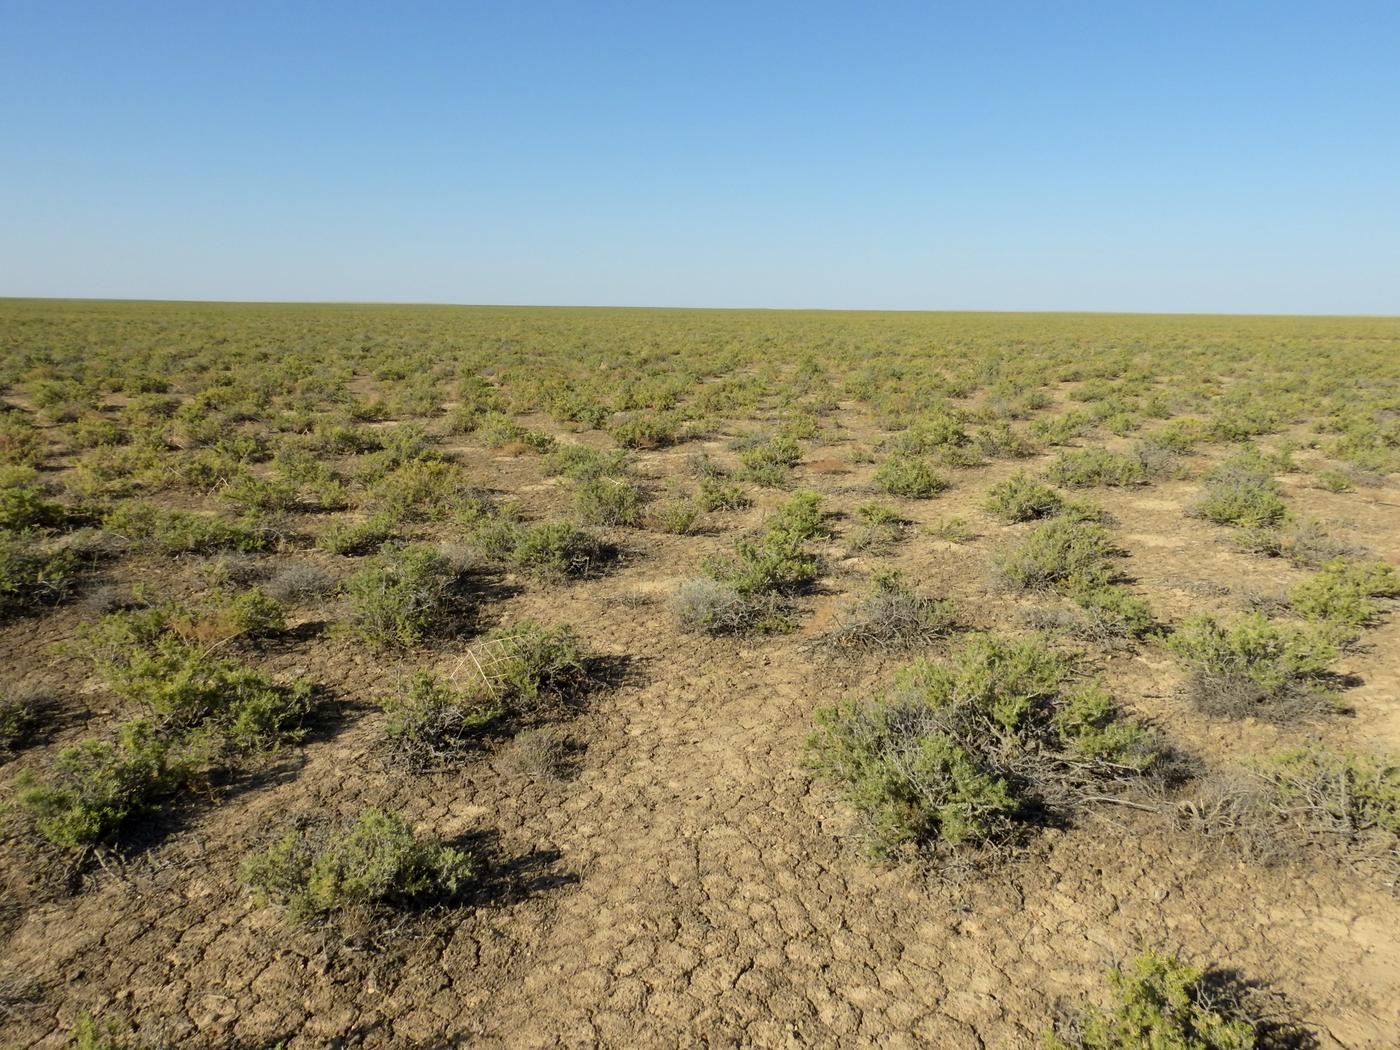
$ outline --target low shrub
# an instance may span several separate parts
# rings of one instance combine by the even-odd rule
[[[585,444],[559,444],[546,460],[545,468],[549,474],[562,475],[578,482],[592,481],[604,477],[625,477],[630,469],[628,453],[618,450],[597,450]]]
[[[1049,589],[1075,590],[1108,583],[1112,575],[1110,559],[1117,553],[1106,529],[1094,523],[1073,521],[1067,518],[1053,518],[1038,525],[1019,543],[996,553],[995,564],[1002,578],[1013,586],[1026,590]]]
[[[709,511],[728,511],[745,509],[751,505],[752,501],[737,483],[713,476],[706,476],[701,479],[697,500],[702,510]]]
[[[700,515],[700,508],[694,500],[686,499],[674,499],[661,502],[652,508],[650,516],[652,527],[661,532],[676,535],[685,535],[693,531]]]
[[[29,467],[0,466],[0,529],[17,531],[61,525],[67,516],[63,508],[49,499],[36,471]]]
[[[1319,573],[1293,586],[1288,593],[1290,606],[1304,619],[1353,630],[1374,623],[1381,609],[1373,599],[1400,595],[1400,577],[1391,566],[1379,561],[1366,562],[1337,558],[1327,563]]]
[[[680,420],[670,413],[640,413],[624,419],[608,428],[608,432],[622,447],[634,449],[656,449],[672,444],[676,441],[680,430]]]
[[[388,513],[378,513],[360,521],[335,525],[329,528],[316,539],[316,547],[329,553],[346,556],[363,555],[377,550],[392,537],[397,521]]]
[[[875,472],[874,479],[876,485],[889,494],[908,499],[927,499],[937,495],[948,487],[948,482],[938,474],[928,460],[918,457],[910,457],[897,454],[887,459]]]
[[[431,638],[454,634],[463,624],[467,611],[458,569],[440,551],[425,545],[387,548],[341,585],[350,606],[349,630],[374,647],[399,646],[412,649]]]
[[[817,730],[807,743],[808,759],[814,770],[834,783],[859,812],[877,854],[905,847],[940,849],[965,845],[993,846],[1052,814],[1065,815],[1146,775],[1167,770],[1167,752],[1146,729],[1121,717],[1109,696],[1095,686],[1071,686],[1072,668],[1067,660],[1036,643],[973,635],[941,665],[921,660],[899,671],[892,694],[866,701],[851,701],[817,712]]]
[[[277,601],[293,605],[303,604],[330,594],[336,589],[336,578],[319,566],[311,563],[296,563],[279,570],[268,579],[264,587],[267,594]]]
[[[33,699],[22,697],[7,697],[0,700],[0,755],[17,750],[22,747],[32,739],[41,722],[41,705]]]
[[[909,522],[899,514],[895,508],[877,501],[868,501],[856,507],[856,526],[847,538],[847,548],[854,553],[875,554],[887,553],[902,539],[909,526]]]
[[[641,520],[646,497],[639,485],[627,480],[600,477],[581,483],[575,493],[573,503],[575,514],[585,524],[603,526],[636,526]]]
[[[994,485],[989,492],[985,505],[989,513],[1004,521],[1014,523],[1051,517],[1061,509],[1063,501],[1061,496],[1052,488],[1034,480],[1024,472],[1019,472]]]
[[[1245,527],[1273,527],[1283,522],[1287,512],[1271,472],[1257,457],[1246,455],[1228,461],[1208,475],[1202,491],[1193,505],[1191,513],[1215,523]]]
[[[262,519],[254,517],[235,522],[185,511],[162,509],[143,504],[125,504],[116,508],[101,521],[103,530],[140,548],[153,549],[165,554],[210,553],[224,550],[255,551],[264,550],[273,545],[273,537],[257,525]]]
[[[506,557],[511,564],[523,571],[542,580],[557,581],[590,575],[605,559],[606,551],[602,543],[590,533],[565,522],[541,522],[511,529]]]
[[[433,768],[478,741],[482,732],[504,715],[505,707],[499,700],[480,690],[465,691],[428,673],[419,672],[400,689],[379,702],[387,717],[385,731],[391,751],[400,762],[415,770]]]
[[[125,1020],[112,1017],[99,1020],[89,1013],[83,1011],[78,1016],[64,1046],[65,1050],[160,1050],[157,1044],[147,1042]]]
[[[1046,1050],[1247,1050],[1264,1045],[1257,1040],[1258,1021],[1247,1013],[1240,993],[1221,994],[1229,989],[1206,972],[1163,952],[1150,951],[1137,956],[1126,969],[1116,967],[1107,974],[1114,1002],[1108,1011],[1093,1007],[1043,1037]]]
[[[952,602],[920,595],[909,586],[898,572],[876,572],[865,593],[851,602],[839,613],[837,626],[829,636],[831,642],[839,646],[865,648],[905,649],[928,644],[952,631],[956,622],[956,608]]]
[[[1120,487],[1147,483],[1149,475],[1143,461],[1137,457],[1100,448],[1065,451],[1048,469],[1048,477],[1057,484],[1073,488],[1096,486]]]
[[[56,603],[67,597],[77,585],[78,558],[71,550],[53,548],[30,533],[0,530],[0,619],[15,615],[30,607]]]
[[[1333,708],[1335,696],[1325,684],[1328,665],[1338,656],[1335,644],[1326,633],[1311,627],[1274,623],[1259,613],[1246,613],[1224,623],[1207,614],[1186,620],[1166,641],[1191,674],[1190,692],[1197,705],[1208,714],[1235,718],[1250,715],[1280,720]]]
[[[62,848],[77,850],[114,841],[133,817],[154,811],[203,770],[203,763],[196,755],[159,735],[149,722],[137,721],[122,726],[115,741],[91,739],[63,748],[54,759],[47,783],[36,783],[33,777],[22,778],[17,801],[41,837]]]
[[[569,772],[571,747],[570,742],[556,726],[545,726],[521,731],[513,740],[510,752],[510,762],[516,771],[535,778],[559,780],[567,776]]]
[[[275,901],[284,904],[292,921],[305,922],[350,909],[413,909],[452,902],[471,886],[478,868],[475,859],[468,853],[434,840],[419,839],[402,815],[369,808],[349,827],[335,833],[316,835],[303,831],[289,833],[264,851],[248,858],[243,865],[243,879],[252,889],[259,904]]]

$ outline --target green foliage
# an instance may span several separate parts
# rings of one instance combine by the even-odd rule
[[[89,739],[62,749],[53,761],[49,781],[38,785],[28,778],[22,780],[18,801],[39,835],[58,846],[75,850],[114,840],[133,817],[151,812],[197,774],[203,764],[197,756],[160,736],[148,722],[138,721],[123,725],[115,741]]]
[[[1100,448],[1067,451],[1061,454],[1050,467],[1048,473],[1051,480],[1058,484],[1073,488],[1093,486],[1126,486],[1146,483],[1148,473],[1140,458]]]
[[[817,712],[817,729],[807,744],[809,762],[817,772],[833,782],[862,815],[877,854],[908,846],[992,845],[1005,839],[1043,808],[1073,809],[1089,784],[1097,795],[1164,765],[1165,752],[1146,730],[1120,718],[1109,697],[1096,687],[1071,687],[1072,667],[1063,657],[1032,643],[979,634],[971,637],[941,665],[921,660],[900,671],[892,694],[866,701],[851,701]]]
[[[474,487],[460,466],[447,461],[414,459],[404,462],[379,479],[370,490],[370,506],[376,511],[372,519],[386,522],[441,521],[448,518],[466,502],[474,498]]]
[[[33,701],[22,698],[0,698],[0,755],[20,748],[32,738],[41,721],[39,706]]]
[[[1126,969],[1114,967],[1107,975],[1115,1003],[1108,1012],[1091,1006],[1069,1030],[1048,1034],[1044,1041],[1048,1050],[1251,1050],[1257,1046],[1255,1020],[1243,1014],[1239,1004],[1212,993],[1205,970],[1190,966],[1165,953],[1150,951],[1137,956]]]
[[[360,521],[334,525],[321,534],[316,541],[317,547],[329,553],[348,556],[369,553],[378,549],[392,537],[397,522],[389,513],[378,513]]]
[[[1386,756],[1337,753],[1316,748],[1305,748],[1285,752],[1256,765],[1256,770],[1274,786],[1279,810],[1307,831],[1358,836],[1375,831],[1400,837],[1400,766]]]
[[[916,593],[897,571],[876,571],[866,591],[842,610],[837,628],[832,632],[831,639],[835,644],[854,647],[909,648],[928,644],[950,632],[956,623],[956,607],[951,601],[935,599]]]
[[[889,552],[903,536],[909,524],[892,506],[875,501],[868,501],[857,506],[855,517],[857,523],[847,539],[848,548],[854,552],[876,554]]]
[[[177,631],[191,622],[186,612],[169,607],[112,613],[80,632],[80,639],[103,683],[123,699],[144,709],[162,729],[185,731],[203,727],[215,730],[220,738],[241,749],[264,748],[301,738],[302,724],[313,703],[310,682],[299,680],[285,687],[274,683],[261,673],[219,657],[181,636]],[[248,614],[265,623],[265,611],[254,610]]]
[[[140,1038],[125,1021],[115,1018],[108,1018],[100,1021],[88,1012],[82,1012],[78,1016],[65,1044],[65,1050],[157,1050],[156,1046]]]
[[[0,529],[20,530],[61,525],[67,516],[62,507],[49,500],[36,472],[29,467],[0,466]]]
[[[533,576],[546,581],[559,581],[588,575],[603,561],[605,553],[603,546],[592,534],[567,522],[538,522],[525,527],[511,526],[504,531],[505,557],[512,565]]]
[[[484,690],[463,690],[428,673],[418,672],[400,690],[382,699],[379,704],[387,716],[385,730],[391,749],[402,762],[415,769],[429,768],[475,742],[482,732],[505,714],[505,707],[499,699]]]
[[[1223,623],[1210,615],[1189,617],[1166,641],[1193,676],[1193,696],[1206,712],[1234,717],[1252,714],[1282,718],[1307,710],[1326,709],[1331,694],[1322,681],[1338,650],[1328,634],[1312,627],[1273,623],[1260,613],[1248,613]]]
[[[574,496],[574,511],[584,524],[606,526],[635,526],[640,522],[646,497],[641,488],[631,481],[600,477],[579,484]]]
[[[738,510],[747,508],[752,502],[737,483],[713,476],[706,476],[701,479],[697,500],[702,510],[717,511]]]
[[[387,548],[344,582],[342,589],[350,605],[349,629],[364,641],[378,648],[393,646],[413,648],[433,637],[453,634],[462,624],[465,614],[465,601],[460,589],[460,572],[441,552],[426,545]]]
[[[700,508],[694,500],[686,499],[671,499],[658,504],[651,510],[651,523],[658,531],[676,535],[684,535],[693,531],[700,514]]]
[[[1245,455],[1228,461],[1208,475],[1202,491],[1192,508],[1192,513],[1215,523],[1245,527],[1271,527],[1279,525],[1285,518],[1287,509],[1278,493],[1278,487],[1268,466],[1255,456]]]
[[[608,432],[621,446],[632,449],[657,449],[676,442],[680,426],[679,420],[670,413],[640,413],[629,417],[609,427]]]
[[[1327,563],[1319,573],[1293,586],[1288,593],[1290,604],[1296,612],[1307,620],[1354,629],[1373,623],[1381,610],[1373,598],[1400,596],[1400,577],[1390,565],[1376,561],[1366,562],[1337,558]]]
[[[1110,560],[1116,553],[1108,533],[1101,525],[1062,518],[1053,518],[1038,525],[1018,544],[1000,551],[995,559],[998,570],[1009,583],[1024,589],[1063,589],[1071,591],[1109,583],[1112,573]]]
[[[1060,510],[1063,501],[1061,496],[1052,488],[1034,480],[1024,472],[1019,472],[992,486],[985,505],[988,512],[1006,522],[1021,522],[1054,516]]]
[[[927,499],[937,495],[948,487],[948,482],[939,475],[927,459],[897,454],[887,459],[875,472],[874,479],[876,485],[889,494],[909,499]]]
[[[166,554],[211,553],[224,550],[255,551],[267,549],[271,544],[269,535],[255,526],[256,519],[246,518],[238,523],[191,512],[164,509],[142,504],[122,504],[102,519],[102,529],[138,547],[153,549]]]
[[[66,597],[77,583],[77,557],[70,551],[50,547],[30,533],[0,530],[0,618],[4,618],[36,605],[54,603]]]
[[[266,850],[246,859],[242,876],[262,905],[271,900],[285,904],[289,917],[296,922],[306,922],[345,910],[367,908],[413,908],[450,903],[471,887],[478,867],[472,855],[437,841],[417,838],[408,822],[398,814],[369,808],[348,828],[317,843],[305,832],[291,832]]]
[[[552,474],[561,475],[580,482],[592,481],[604,477],[624,477],[630,469],[628,453],[620,450],[598,450],[586,445],[569,443],[559,445],[547,457],[545,465],[547,471]]]

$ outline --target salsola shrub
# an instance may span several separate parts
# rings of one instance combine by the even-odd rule
[[[995,484],[989,492],[985,505],[989,513],[1004,521],[1014,523],[1050,517],[1059,512],[1063,503],[1062,497],[1052,488],[1033,479],[1024,472],[1019,472]]]
[[[545,468],[549,474],[562,475],[578,482],[590,481],[603,477],[625,477],[630,468],[628,454],[621,450],[598,450],[586,445],[570,443],[558,445],[545,461]]]
[[[1278,814],[1309,834],[1343,837],[1354,840],[1374,834],[1387,837],[1392,853],[1400,846],[1400,766],[1387,756],[1339,753],[1313,747],[1287,751],[1255,765],[1253,770],[1273,787]]]
[[[386,513],[377,513],[358,521],[336,524],[326,529],[316,540],[317,547],[329,553],[348,556],[365,554],[375,551],[391,538],[397,523],[395,518]]]
[[[605,561],[607,552],[602,543],[591,533],[566,522],[539,522],[514,529],[511,536],[507,559],[512,565],[533,576],[548,581],[558,581],[590,575]]]
[[[102,521],[103,530],[140,548],[153,549],[166,554],[209,553],[225,550],[253,551],[264,550],[273,545],[275,534],[262,526],[263,519],[251,517],[235,522],[185,511],[168,510],[142,504],[124,504],[111,512]]]
[[[1273,527],[1282,523],[1287,512],[1270,468],[1257,456],[1245,455],[1228,461],[1207,475],[1204,487],[1192,507],[1193,514],[1218,524],[1246,527]]]
[[[1150,951],[1137,956],[1126,968],[1113,968],[1107,975],[1114,1002],[1107,1011],[1093,1006],[1044,1037],[1045,1050],[1251,1050],[1264,1044],[1258,1041],[1259,1022],[1248,1013],[1242,993],[1215,980],[1204,970],[1187,964],[1164,952]]]
[[[427,673],[421,672],[412,677],[400,690],[382,699],[379,704],[387,716],[385,731],[391,753],[403,764],[418,770],[434,767],[478,741],[483,731],[502,716],[505,705],[483,690],[465,690]]]
[[[1374,599],[1400,596],[1400,577],[1390,565],[1376,561],[1367,562],[1338,558],[1326,564],[1319,573],[1293,586],[1287,594],[1293,610],[1306,619],[1347,629],[1354,629],[1373,623],[1381,611]]]
[[[680,421],[675,415],[668,413],[638,413],[609,426],[608,432],[618,444],[630,449],[656,449],[675,443],[680,431]]]
[[[586,524],[604,526],[634,526],[640,523],[646,498],[645,494],[639,486],[629,480],[600,477],[580,483],[574,495],[573,506],[579,520]]]
[[[674,535],[684,535],[693,532],[700,515],[700,508],[695,500],[679,498],[660,502],[652,508],[649,518],[650,525],[658,531]]]
[[[1112,574],[1111,560],[1117,553],[1106,529],[1095,523],[1079,522],[1065,518],[1054,518],[1037,525],[1021,542],[998,552],[994,561],[1002,577],[1010,584],[1026,590],[1072,588],[1088,583],[1108,582]]]
[[[747,447],[740,452],[740,459],[745,468],[745,477],[753,482],[767,486],[780,486],[786,481],[791,468],[801,461],[801,447],[796,440],[787,435],[777,435]]]
[[[44,486],[40,482],[38,473],[30,467],[0,466],[0,529],[19,530],[60,525],[66,517],[65,509],[48,499]]]
[[[77,582],[78,559],[71,551],[52,547],[30,533],[0,530],[0,620],[34,606],[52,604],[62,600],[72,592]]]
[[[144,709],[163,730],[185,731],[200,728],[211,730],[236,748],[265,748],[301,738],[303,722],[312,707],[312,686],[301,678],[288,685],[276,684],[259,671],[228,661],[178,634],[180,610],[166,606],[109,614],[80,633],[80,639],[105,685],[126,701]]]
[[[21,778],[18,803],[39,835],[61,848],[77,850],[115,840],[131,818],[151,812],[176,793],[205,767],[202,758],[194,751],[159,734],[148,721],[134,721],[122,726],[115,740],[89,739],[62,749],[54,759],[47,779],[40,783],[32,775]]]
[[[856,524],[847,538],[848,549],[855,553],[877,554],[889,552],[903,536],[910,524],[894,507],[876,501],[868,501],[858,506],[855,514]]]
[[[417,838],[407,820],[395,813],[369,808],[349,827],[334,833],[313,834],[304,829],[288,834],[264,851],[249,857],[243,865],[243,878],[261,905],[273,900],[285,905],[291,920],[302,923],[349,909],[413,909],[452,902],[471,886],[478,870],[476,860],[468,853],[435,840]]]
[[[1338,653],[1328,633],[1309,626],[1274,623],[1260,613],[1247,613],[1224,622],[1210,615],[1195,616],[1185,621],[1166,642],[1184,663],[1191,675],[1190,692],[1195,703],[1206,713],[1226,717],[1242,717],[1250,715],[1279,720],[1333,708],[1336,696],[1326,683],[1327,669]]]
[[[928,644],[951,632],[956,623],[956,608],[952,602],[920,595],[909,586],[898,572],[876,572],[866,592],[839,612],[838,624],[828,639],[834,644],[847,647],[899,649]]]
[[[40,702],[28,697],[6,697],[0,700],[0,756],[22,747],[32,739],[41,722],[42,706]]]
[[[1141,456],[1116,452],[1100,448],[1071,450],[1061,453],[1048,470],[1048,477],[1057,484],[1073,488],[1096,486],[1120,487],[1147,483],[1150,475],[1147,465]]]
[[[64,1050],[159,1050],[158,1044],[148,1042],[137,1033],[127,1021],[114,1017],[109,1017],[99,1020],[89,1013],[85,1012],[79,1014],[64,1046]]]
[[[889,494],[908,499],[927,499],[937,495],[948,487],[948,482],[938,474],[931,463],[926,458],[896,454],[888,458],[875,472],[874,479],[876,485]]]
[[[861,815],[877,854],[903,847],[934,848],[1001,843],[1047,816],[1070,815],[1077,807],[1169,766],[1164,749],[1146,729],[1121,717],[1109,696],[1096,686],[1072,684],[1073,670],[1067,659],[1037,644],[983,635],[971,637],[942,664],[920,661],[900,670],[891,694],[866,701],[851,701],[817,712],[817,729],[806,745],[811,766],[835,784]]]
[[[446,556],[430,546],[420,545],[388,548],[343,583],[342,590],[350,605],[349,630],[371,645],[382,648],[390,646],[415,647],[435,636],[454,634],[462,625],[466,615],[466,603],[461,591],[460,572]]]

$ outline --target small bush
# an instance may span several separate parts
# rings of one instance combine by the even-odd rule
[[[463,504],[475,498],[476,489],[461,467],[454,463],[440,460],[409,460],[396,467],[375,483],[369,492],[369,502],[375,513],[371,520],[390,522],[441,521],[446,519]]]
[[[267,594],[277,601],[293,605],[302,604],[331,594],[336,589],[336,580],[330,573],[315,564],[299,563],[284,567],[268,579],[264,588]]]
[[[211,553],[224,550],[255,551],[268,549],[273,538],[255,525],[258,519],[247,518],[237,523],[184,511],[166,510],[142,504],[126,504],[114,510],[102,520],[102,529],[140,548],[154,549],[166,554]]]
[[[1227,462],[1207,476],[1205,485],[1192,508],[1192,513],[1215,523],[1245,527],[1274,527],[1284,520],[1287,510],[1270,471],[1257,457],[1243,456]]]
[[[46,498],[46,493],[37,473],[30,467],[0,466],[0,528],[14,531],[61,525],[67,516],[62,507]]]
[[[32,739],[41,722],[41,709],[39,704],[32,699],[11,697],[0,700],[0,754],[13,751],[22,747]]]
[[[998,844],[1048,811],[1067,812],[1166,765],[1166,752],[1145,729],[1121,718],[1109,697],[1095,686],[1070,687],[1072,668],[1065,659],[1033,642],[1018,642],[991,636],[973,636],[940,665],[920,660],[898,673],[893,694],[862,702],[848,702],[817,712],[817,729],[808,742],[808,760],[818,773],[833,781],[860,813],[877,854],[908,846],[927,848]]]
[[[571,743],[556,727],[545,726],[538,728],[524,730],[515,737],[510,750],[510,761],[515,770],[531,777],[556,780],[564,778],[569,773]]]
[[[1372,598],[1400,596],[1400,578],[1391,566],[1381,562],[1362,562],[1339,558],[1325,564],[1321,572],[1293,586],[1288,593],[1289,601],[1293,609],[1305,619],[1349,629],[1355,629],[1373,623],[1381,610]]]
[[[580,482],[592,481],[604,477],[624,477],[629,471],[629,459],[626,452],[615,450],[602,451],[580,444],[560,444],[548,457],[545,464],[546,469],[550,474],[561,475]]]
[[[693,531],[700,514],[700,509],[695,501],[687,499],[672,499],[658,504],[651,510],[651,523],[658,531],[675,535],[685,535]]]
[[[346,556],[361,555],[377,550],[392,537],[397,521],[389,514],[379,513],[357,522],[336,525],[327,529],[316,541],[317,547],[329,553]]]
[[[1047,1034],[1044,1041],[1047,1050],[1252,1050],[1256,1045],[1256,1020],[1245,1013],[1240,996],[1222,995],[1219,983],[1210,981],[1206,971],[1188,965],[1166,953],[1151,951],[1136,957],[1127,969],[1113,968],[1107,975],[1115,1002],[1109,1012],[1092,1007],[1061,1030]]]
[[[351,606],[350,631],[375,647],[398,646],[412,648],[432,637],[453,634],[460,628],[465,617],[465,602],[460,592],[459,570],[441,553],[427,545],[387,548],[370,563],[344,582],[342,589]]]
[[[109,1018],[100,1021],[87,1012],[79,1014],[65,1044],[65,1050],[158,1050],[157,1045],[147,1042],[134,1032],[130,1024],[121,1019]]]
[[[630,481],[599,477],[581,484],[574,494],[574,510],[580,520],[586,524],[603,526],[635,526],[640,522],[646,497],[640,487]]]
[[[1259,613],[1248,613],[1223,623],[1208,614],[1189,618],[1168,639],[1167,645],[1183,660],[1191,674],[1191,695],[1200,708],[1210,714],[1228,717],[1254,715],[1278,720],[1332,708],[1333,694],[1324,684],[1328,665],[1337,657],[1336,647],[1329,637],[1313,628],[1275,624]]]
[[[728,511],[744,509],[751,505],[752,501],[737,483],[712,476],[702,477],[697,499],[701,508],[706,511]]]
[[[751,626],[755,618],[755,608],[752,601],[744,597],[732,583],[706,578],[685,581],[672,600],[672,607],[679,626],[684,630],[700,631],[712,634],[739,633]]]
[[[1048,475],[1055,483],[1073,488],[1095,486],[1112,486],[1116,487],[1143,484],[1148,480],[1148,473],[1140,458],[1098,448],[1066,451],[1049,468]]]
[[[411,768],[420,770],[434,767],[477,741],[482,731],[505,713],[504,704],[482,691],[464,691],[427,673],[420,672],[412,677],[401,690],[379,701],[387,717],[385,730],[392,751],[398,759]]]
[[[408,822],[398,814],[369,808],[351,826],[341,832],[315,838],[304,831],[290,833],[263,852],[250,856],[243,866],[243,878],[261,905],[273,900],[284,904],[292,921],[303,922],[350,909],[411,908],[450,903],[471,886],[477,866],[472,855],[437,841],[416,838]]]
[[[856,507],[856,526],[847,539],[848,549],[855,553],[878,554],[889,552],[903,536],[909,524],[892,506],[874,501],[868,501]]]
[[[622,447],[634,449],[656,449],[672,444],[676,441],[680,429],[679,420],[670,414],[662,413],[636,414],[607,428],[609,433]]]
[[[853,601],[840,613],[838,625],[829,638],[833,643],[842,646],[865,648],[905,649],[928,644],[950,633],[956,622],[956,609],[952,602],[919,595],[906,583],[898,572],[876,572],[865,594]]]
[[[0,619],[16,614],[31,606],[54,603],[62,600],[72,592],[77,582],[77,559],[71,551],[52,549],[29,533],[0,530]]]
[[[1021,522],[1049,517],[1057,514],[1062,505],[1062,498],[1054,489],[1035,481],[1023,471],[1018,473],[992,486],[985,505],[989,513],[1006,522]]]
[[[510,562],[521,570],[546,581],[557,581],[589,575],[604,560],[605,552],[603,545],[590,533],[565,522],[539,522],[526,527],[511,529],[507,557]]]
[[[1101,525],[1056,518],[1037,525],[1021,542],[998,553],[995,561],[1002,578],[1020,589],[1076,589],[1108,583],[1111,576],[1109,560],[1116,552],[1106,530]]]
[[[198,759],[158,735],[149,723],[137,721],[123,725],[115,741],[90,739],[63,749],[54,760],[49,782],[35,785],[30,779],[22,782],[18,800],[39,835],[62,848],[75,850],[113,841],[133,817],[153,811],[191,779],[202,766]]]
[[[948,483],[937,473],[927,459],[895,455],[885,461],[875,472],[874,482],[884,491],[892,495],[909,499],[927,499],[937,495],[948,487]]]

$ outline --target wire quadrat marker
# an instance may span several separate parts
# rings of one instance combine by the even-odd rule
[[[483,641],[468,647],[466,654],[449,674],[449,679],[460,686],[464,678],[481,683],[491,696],[498,696],[501,685],[508,676],[512,666],[519,655],[521,634],[512,634]]]

